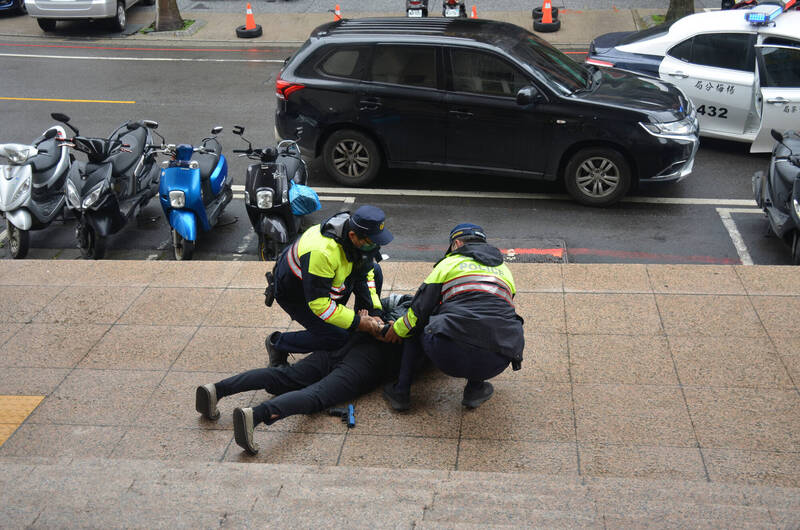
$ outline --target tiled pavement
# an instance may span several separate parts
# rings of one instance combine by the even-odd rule
[[[473,481],[469,472],[487,472],[499,496],[510,479],[537,485],[556,483],[591,490],[596,507],[603,491],[637,491],[640,510],[644,492],[684,491],[705,492],[737,486],[744,506],[763,489],[787,501],[761,522],[792,527],[800,521],[800,366],[800,267],[510,264],[518,286],[517,311],[526,321],[526,353],[522,371],[502,373],[495,381],[496,395],[476,411],[463,410],[459,402],[463,382],[430,372],[413,387],[414,410],[407,414],[390,413],[377,391],[356,401],[357,427],[349,431],[335,418],[322,415],[295,417],[255,430],[261,454],[246,457],[232,441],[232,408],[266,399],[264,392],[252,392],[221,401],[222,418],[216,424],[201,420],[193,409],[194,386],[265,364],[264,338],[270,331],[296,328],[278,308],[263,306],[264,265],[258,262],[0,261],[0,395],[47,396],[0,448],[0,482],[17,487],[0,489],[0,526],[31,524],[48,503],[38,497],[5,499],[77,468],[88,476],[115,467],[155,471],[140,483],[157,483],[168,468],[180,473],[253,473],[253,477],[278,473],[287,487],[309,474],[328,476],[336,466],[343,477],[370,476],[372,481],[416,470],[436,487],[440,499],[457,480]],[[385,261],[386,291],[411,292],[431,267],[426,263],[394,263]],[[427,512],[429,522],[470,524],[471,518],[438,518]],[[480,492],[488,506],[504,506],[514,500],[492,500],[489,488]],[[86,526],[131,525],[111,519],[86,520]],[[40,519],[35,526],[60,526],[57,519]],[[36,469],[21,484],[12,477]],[[614,520],[614,509],[603,513],[604,524]],[[267,464],[248,469],[230,464]]]

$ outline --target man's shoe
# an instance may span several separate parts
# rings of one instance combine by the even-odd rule
[[[476,408],[489,399],[493,394],[493,385],[490,383],[485,381],[478,385],[471,386],[468,382],[463,393],[462,405],[472,409]]]
[[[265,341],[265,346],[268,353],[269,361],[268,367],[279,367],[288,364],[288,353],[277,350],[275,344],[281,333],[276,331],[268,336]]]
[[[259,446],[253,440],[254,427],[253,412],[253,408],[242,408],[236,407],[233,412],[233,420],[235,440],[237,444],[241,447],[248,453],[255,456],[259,450]]]
[[[196,390],[196,411],[200,413],[206,419],[214,421],[220,418],[220,413],[217,407],[217,402],[218,402],[215,385],[213,384],[205,384],[207,385],[198,386]]]
[[[410,392],[401,392],[396,389],[394,384],[390,383],[383,387],[383,397],[394,411],[407,411],[410,407]]]

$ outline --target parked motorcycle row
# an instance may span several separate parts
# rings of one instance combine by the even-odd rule
[[[198,146],[169,144],[156,130],[159,124],[153,120],[125,121],[106,138],[82,136],[66,115],[55,113],[50,116],[60,124],[49,128],[29,145],[13,143],[0,144],[0,170],[0,214],[6,221],[11,258],[24,258],[29,251],[30,231],[47,228],[56,218],[74,217],[76,242],[84,259],[103,259],[108,237],[122,230],[157,195],[170,228],[175,260],[191,260],[200,233],[209,231],[218,224],[223,211],[233,198],[232,180],[218,137],[223,127],[214,127],[209,137],[203,138]],[[251,143],[243,138],[244,128],[236,125],[233,132],[247,142],[247,148],[233,151],[256,161],[247,168],[244,196],[248,215],[258,238],[259,257],[264,260],[274,259],[300,230],[302,217],[320,208],[319,198],[307,185],[307,169],[295,140],[284,140],[275,148],[254,149]],[[82,153],[87,161],[77,160],[71,151]],[[169,157],[159,165],[158,155]],[[65,126],[73,133],[69,138]]]

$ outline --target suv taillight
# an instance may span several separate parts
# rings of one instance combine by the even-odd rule
[[[286,100],[292,93],[304,88],[304,85],[282,80],[279,76],[276,81],[276,95],[279,99]]]

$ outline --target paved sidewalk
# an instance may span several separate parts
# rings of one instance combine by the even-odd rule
[[[139,33],[123,37],[124,41],[138,44],[157,41],[190,43],[195,42],[209,42],[230,45],[234,43],[239,46],[266,44],[296,46],[303,42],[314,28],[333,19],[332,13],[255,13],[256,22],[263,27],[263,35],[255,39],[238,39],[235,35],[235,28],[245,23],[244,6],[239,13],[226,13],[203,10],[184,10],[181,15],[186,19],[199,21],[196,27],[184,32]],[[592,39],[598,35],[614,31],[631,31],[644,27],[643,18],[665,11],[657,9],[609,9],[575,10],[560,10],[561,29],[554,33],[537,33],[541,37],[560,46],[586,48]],[[105,34],[102,24],[93,25],[76,22],[60,23],[56,32],[44,34],[32,17],[1,17],[0,22],[0,36],[31,37],[48,39],[83,38],[103,39],[114,36]],[[532,31],[531,11],[482,11],[479,7],[478,16],[518,24]],[[128,14],[129,27],[141,28],[150,24],[154,21],[154,7],[141,6],[132,8]],[[362,12],[351,14],[344,12],[343,16],[355,16],[359,18],[392,15],[385,12]],[[403,12],[399,11],[393,15],[402,16]]]
[[[385,473],[371,468],[417,469],[439,485],[442,479],[471,482],[463,472],[491,472],[492,492],[514,475],[535,490],[543,475],[563,485],[585,478],[619,479],[639,496],[683,488],[707,492],[737,484],[789,499],[782,520],[796,525],[800,518],[800,317],[800,267],[511,264],[519,290],[515,305],[526,321],[526,357],[521,372],[508,371],[495,379],[496,395],[474,412],[460,407],[462,382],[431,372],[413,387],[413,410],[407,414],[392,413],[376,391],[356,401],[357,427],[349,431],[338,419],[322,415],[295,417],[255,430],[261,453],[249,458],[232,441],[232,409],[267,399],[265,392],[252,392],[221,401],[219,423],[203,422],[194,410],[194,386],[265,364],[264,337],[273,330],[297,329],[277,307],[263,307],[264,264],[256,262],[0,261],[0,396],[43,396],[44,400],[18,426],[0,418],[10,436],[0,448],[0,527],[27,525],[50,504],[35,492],[67,478],[73,493],[94,498],[95,482],[113,478],[114,461],[126,470],[142,460],[141,484],[158,484],[169,468],[178,473],[247,473],[229,463],[337,467],[345,477],[363,476],[388,488]],[[385,262],[386,292],[412,292],[430,268],[429,263]],[[202,498],[186,498],[177,485],[164,493],[178,510],[204,504]],[[166,516],[153,485],[154,513]],[[365,488],[362,499],[375,499],[382,488]],[[269,478],[269,469],[253,468],[253,477]],[[236,484],[231,482],[228,501],[236,500]],[[138,525],[134,520],[117,519],[116,525]],[[38,526],[60,526],[58,517]],[[328,490],[309,488],[311,498]],[[737,498],[747,499],[751,493],[740,489]]]

